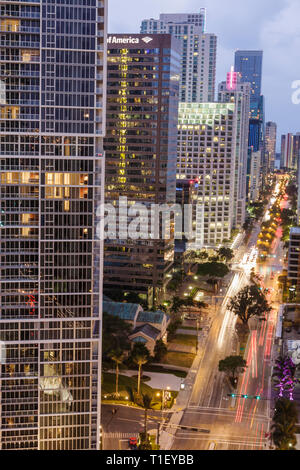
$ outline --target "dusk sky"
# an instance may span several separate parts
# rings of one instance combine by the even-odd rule
[[[295,0],[158,0],[108,0],[109,8],[109,33],[139,33],[141,21],[146,18],[158,18],[160,13],[186,13],[199,12],[201,7],[207,7],[207,32],[215,33],[218,37],[217,84],[225,79],[226,73],[234,62],[234,50],[239,49],[260,49],[264,50],[263,75],[263,92],[266,104],[266,121],[275,121],[278,125],[279,137],[282,133],[293,132],[300,132],[300,105],[292,104],[292,83],[300,78],[300,0]],[[276,147],[280,150],[280,137]]]

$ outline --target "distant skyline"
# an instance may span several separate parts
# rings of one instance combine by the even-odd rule
[[[218,37],[217,74],[217,83],[226,79],[226,74],[234,63],[234,54],[237,49],[258,50],[264,50],[262,91],[266,101],[266,121],[275,121],[278,127],[277,151],[280,151],[281,134],[300,132],[300,105],[292,104],[292,83],[300,78],[300,29],[299,25],[300,11],[300,0],[276,0],[265,2],[258,0],[227,0],[225,4],[223,0],[154,0],[147,2],[136,0],[109,0],[109,33],[139,33],[141,21],[147,18],[158,18],[160,13],[180,13],[199,12],[202,7],[207,8],[207,32],[215,33]]]

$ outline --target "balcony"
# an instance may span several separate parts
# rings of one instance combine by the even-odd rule
[[[17,41],[2,41],[4,40],[0,41],[0,45],[3,47],[7,47],[22,48],[20,47],[39,48],[41,43],[37,42]]]
[[[40,91],[40,87],[37,85],[27,85],[21,86],[16,85],[16,86],[11,85],[7,85],[6,91],[8,92],[15,91]]]
[[[0,115],[0,121],[20,121],[25,120],[38,121],[39,119],[39,114],[33,115],[27,114],[29,115],[23,115],[22,114],[15,116],[16,117],[9,115]]]
[[[0,103],[0,107],[2,105],[6,106],[7,105],[18,105],[16,106],[22,105],[39,106],[40,103],[39,100],[6,100],[6,103]]]
[[[14,11],[7,11],[2,13],[3,18],[9,17],[18,18],[36,18],[40,19],[40,12],[32,12]],[[40,1],[36,2],[29,2],[32,3],[40,3]],[[26,1],[28,0],[24,0]]]
[[[28,64],[29,63],[36,63],[40,62],[40,58],[39,56],[29,55],[25,58],[24,56],[8,55],[4,56],[1,56],[0,59],[1,61],[8,62],[19,62]]]
[[[11,26],[6,26],[8,27],[3,26],[0,28],[0,32],[11,33],[22,33],[22,32],[26,33],[30,33],[39,34],[40,32],[40,28],[38,27],[30,27],[20,26],[16,26],[15,29],[12,29]]]

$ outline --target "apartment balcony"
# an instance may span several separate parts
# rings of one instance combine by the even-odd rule
[[[26,134],[28,134],[28,132],[32,133],[36,133],[40,131],[39,130],[38,127],[33,127],[29,126],[25,128],[21,127],[23,128],[16,127],[18,128],[5,127],[1,127],[0,130],[0,135],[2,131],[9,135],[11,134],[14,135],[17,133]],[[1,123],[1,119],[0,121]],[[25,120],[24,122],[26,122]]]
[[[12,30],[11,26],[3,26],[1,27],[0,28],[0,32],[11,33],[27,33],[40,34],[40,28],[38,27],[33,27],[17,26],[13,29]]]
[[[39,114],[33,115],[23,115],[21,114],[16,116],[8,115],[0,115],[0,121],[21,121],[25,120],[38,121],[39,119]]]
[[[39,106],[40,102],[39,100],[18,100],[14,99],[12,100],[8,99],[7,101],[6,99],[6,103],[0,103],[0,106],[13,105],[18,105],[16,106],[22,105]]]
[[[0,151],[0,155],[3,156],[9,156],[7,157],[14,156],[40,156],[40,152],[26,151]],[[11,171],[13,170],[24,171],[25,166],[1,166],[0,171],[4,171],[6,170]],[[30,166],[26,165],[26,170],[34,170],[38,169],[38,165],[32,166]]]
[[[15,10],[17,11],[4,11],[2,14],[2,18],[12,18],[10,17],[17,18],[23,18],[36,19],[40,19],[40,13],[38,12],[29,12],[19,11]],[[36,2],[35,1],[27,2],[29,3],[40,3],[40,1]],[[24,0],[26,1],[28,0]]]
[[[25,64],[35,63],[39,63],[40,61],[40,57],[38,56],[32,55],[25,58],[24,56],[16,55],[9,55],[3,56],[3,54],[0,58],[1,61],[7,62],[9,63],[14,62],[27,63]]]
[[[17,91],[40,91],[40,87],[37,85],[26,85],[22,86],[15,85],[17,86],[9,85],[8,83],[6,90],[6,92]]]
[[[10,47],[19,48],[26,47],[33,48],[40,48],[40,43],[38,42],[17,41],[6,41],[0,40],[0,46],[5,47]]]
[[[8,71],[0,71],[0,76],[9,77],[38,77],[40,76],[40,72],[38,71],[22,71],[24,70],[18,71],[12,71],[6,70]]]

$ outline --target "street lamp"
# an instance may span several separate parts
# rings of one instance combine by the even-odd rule
[[[161,423],[158,422],[157,437],[157,445],[159,445],[160,427],[163,423],[163,413],[165,398],[165,392],[170,390],[170,386],[166,387],[166,391],[165,389],[162,390],[162,394],[161,395],[159,391],[156,395],[158,397],[162,396],[161,407]]]

